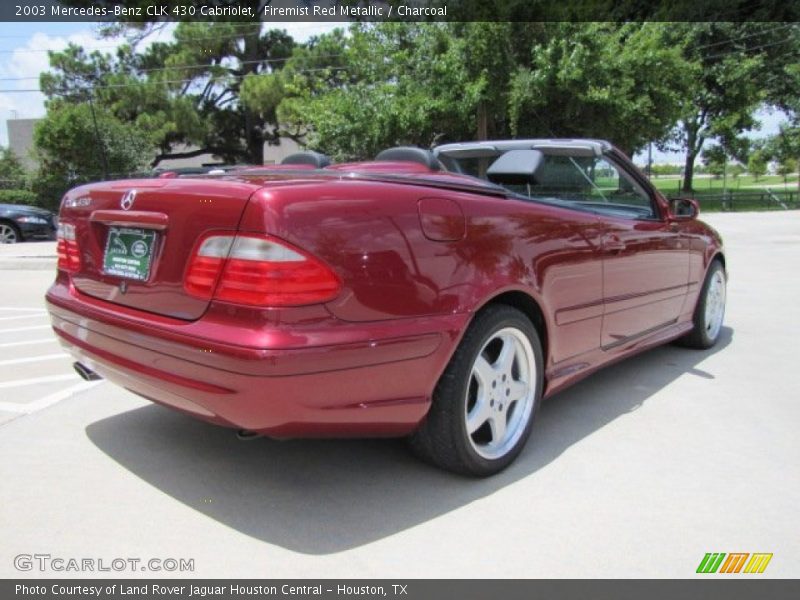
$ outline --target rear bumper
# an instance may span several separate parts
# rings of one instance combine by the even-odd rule
[[[79,293],[62,274],[46,295],[53,328],[63,346],[77,359],[109,380],[141,396],[211,422],[277,436],[399,436],[412,432],[428,410],[431,395],[469,316],[464,314],[364,323],[346,323],[333,318],[322,308],[309,309],[291,324],[268,318],[259,323],[237,321],[230,307],[212,306],[199,321],[183,322],[109,304]],[[257,344],[237,345],[242,338]]]

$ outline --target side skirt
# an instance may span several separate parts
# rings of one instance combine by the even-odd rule
[[[548,397],[574,384],[598,370],[649,349],[666,343],[681,337],[693,329],[692,321],[684,321],[638,335],[633,338],[628,338],[612,345],[592,351],[582,356],[570,358],[567,364],[557,364],[547,370],[544,397]]]

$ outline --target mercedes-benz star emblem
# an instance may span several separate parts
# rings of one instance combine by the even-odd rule
[[[121,200],[120,205],[123,210],[128,210],[132,207],[135,200],[136,194],[137,193],[135,189],[131,189],[124,194]]]

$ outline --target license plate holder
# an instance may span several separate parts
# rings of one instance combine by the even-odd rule
[[[153,230],[129,227],[109,227],[103,259],[103,273],[109,275],[139,281],[147,281],[150,275],[151,263],[158,234]]]

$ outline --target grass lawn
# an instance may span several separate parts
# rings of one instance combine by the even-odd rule
[[[735,179],[729,176],[727,180],[727,189],[731,191],[743,191],[756,192],[765,188],[775,191],[787,191],[798,192],[798,187],[797,183],[798,179],[797,173],[788,176],[785,184],[783,176],[771,175],[759,177],[757,181],[750,175],[741,175]],[[723,179],[703,176],[695,176],[694,181],[694,190],[699,193],[713,192],[722,193],[723,189]],[[682,178],[675,176],[652,177],[651,183],[665,194],[674,194],[678,193]]]

